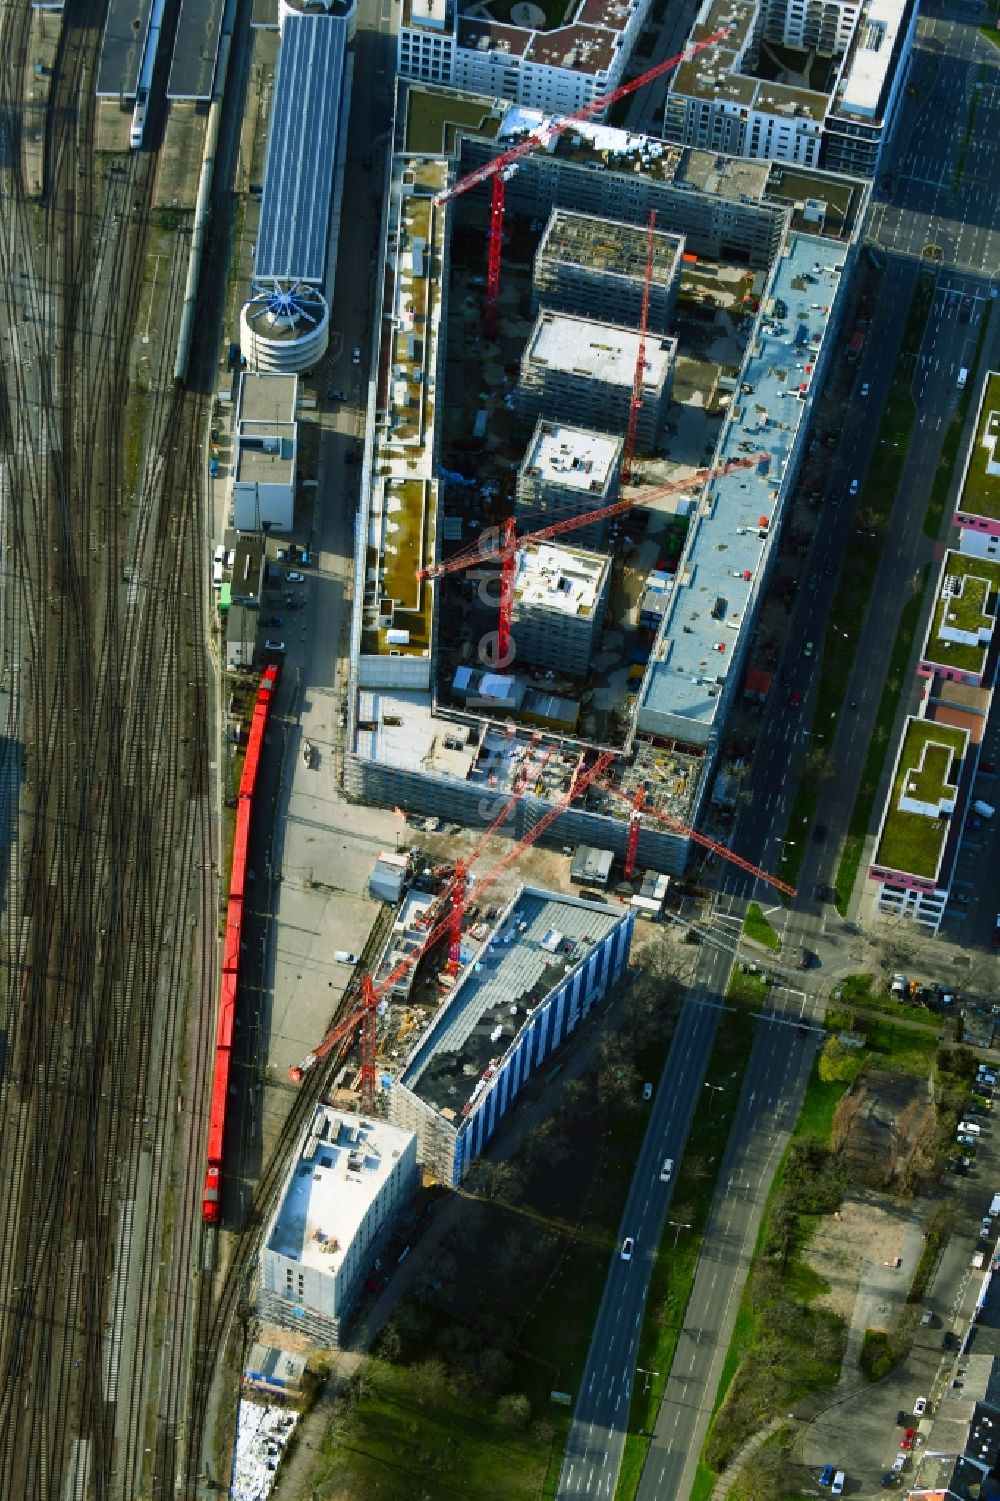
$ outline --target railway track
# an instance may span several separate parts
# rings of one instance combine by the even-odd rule
[[[51,87],[42,202],[29,202],[18,172],[18,125],[28,52],[29,9],[8,7],[0,23],[6,58],[0,96],[8,131],[0,253],[4,352],[0,412],[10,562],[6,608],[16,614],[26,779],[19,815],[19,900],[7,908],[2,998],[7,1064],[0,1086],[0,1185],[7,1207],[0,1233],[0,1497],[129,1497],[173,1487],[173,1476],[148,1459],[151,1411],[181,1412],[184,1327],[158,1277],[160,1248],[169,1232],[175,1280],[196,1253],[198,1174],[170,1177],[170,1154],[180,1062],[202,1069],[210,1047],[216,849],[210,811],[203,528],[198,504],[205,399],[174,389],[162,357],[152,376],[145,412],[146,449],[136,467],[124,425],[133,395],[131,350],[139,309],[154,188],[151,159],[134,154],[108,178],[95,157],[93,80],[104,6],[68,0]],[[182,1346],[175,1362],[160,1361],[154,1313],[158,1298],[167,1311],[166,1342]],[[164,321],[168,329],[179,305],[183,273],[179,254],[169,279]],[[200,1140],[198,1115],[186,1124]]]

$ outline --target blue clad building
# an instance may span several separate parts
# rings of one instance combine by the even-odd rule
[[[464,971],[448,1001],[413,1050],[389,1093],[389,1119],[417,1134],[417,1159],[426,1172],[453,1186],[461,1182],[475,1157],[484,1151],[531,1074],[540,1067],[601,1000],[627,967],[635,911],[525,886],[520,889]]]

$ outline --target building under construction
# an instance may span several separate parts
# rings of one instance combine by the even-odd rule
[[[640,324],[648,258],[650,263],[647,327],[654,333],[668,333],[679,287],[685,238],[654,227],[650,243],[649,231],[641,226],[556,208],[550,216],[534,260],[532,293],[534,313],[546,308],[635,328]]]
[[[627,965],[635,912],[525,886],[504,909],[432,1024],[418,1041],[389,1092],[389,1121],[417,1135],[417,1162],[438,1180],[453,1186],[460,1184],[474,1159],[482,1153],[527,1082],[603,998]]]
[[[519,529],[529,531],[561,518],[580,515],[612,504],[618,497],[623,447],[622,435],[589,430],[540,418],[518,472],[515,506]],[[604,539],[606,522],[575,529],[572,535],[574,546],[599,547]]]
[[[830,355],[867,189],[840,177],[733,162],[667,147],[610,127],[579,123],[549,150],[524,157],[507,190],[508,207],[546,222],[560,204],[635,221],[641,238],[650,209],[683,232],[702,273],[710,256],[730,254],[756,295],[741,298],[727,325],[743,351],[717,384],[718,429],[708,478],[677,460],[689,523],[681,554],[663,578],[653,541],[648,552],[660,609],[616,629],[647,637],[620,667],[623,691],[606,707],[605,684],[514,683],[534,710],[528,720],[501,688],[516,678],[484,660],[478,628],[498,594],[500,563],[484,558],[450,594],[447,621],[440,617],[441,571],[454,547],[479,538],[484,509],[476,459],[467,460],[461,490],[448,478],[448,498],[474,496],[465,511],[442,516],[442,459],[449,373],[489,359],[469,298],[451,264],[452,219],[464,211],[485,226],[489,185],[452,204],[440,201],[454,175],[478,165],[539,122],[524,109],[499,110],[439,89],[404,91],[389,179],[386,240],[374,319],[383,332],[370,398],[355,558],[345,787],[358,800],[484,828],[516,789],[521,793],[503,830],[517,839],[558,806],[547,837],[560,844],[586,844],[634,858],[635,868],[683,874],[698,818],[706,805],[730,707],[741,693],[757,612],[776,558],[776,543],[805,452],[813,402]],[[619,417],[568,411],[565,420],[622,438],[639,342],[631,329],[632,372],[622,359]],[[514,400],[497,386],[477,398],[509,422]],[[579,796],[582,774],[611,747],[616,758]],[[630,817],[638,795],[644,797],[637,848],[629,841]],[[463,701],[445,696],[458,667],[465,669]],[[801,201],[822,204],[803,230]],[[538,712],[538,693],[552,699],[553,714]],[[558,414],[540,407],[541,421],[558,428]],[[575,697],[579,706],[578,729],[564,707]],[[547,743],[544,725],[568,725]],[[463,625],[462,607],[480,612]],[[512,364],[508,330],[503,363]]]
[[[518,658],[535,666],[572,677],[584,677],[588,673],[602,630],[606,612],[611,572],[610,561],[605,555],[544,542],[537,544],[529,543],[518,552],[512,615],[512,641]]]
[[[542,309],[524,349],[516,395],[517,409],[523,418],[545,417],[562,422],[580,421],[587,425],[625,432],[628,425],[641,338],[637,328]],[[638,415],[637,434],[640,447],[649,453],[660,446],[673,378],[677,341],[665,335],[648,335],[645,341],[645,363],[642,378],[642,405]]]

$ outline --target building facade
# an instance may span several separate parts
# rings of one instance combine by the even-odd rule
[[[389,1120],[417,1136],[417,1161],[440,1181],[457,1186],[498,1130],[528,1080],[604,998],[627,966],[635,913],[530,887],[522,887],[503,913],[428,1030],[408,1058],[389,1095]]]
[[[625,68],[649,10],[650,0],[581,0],[567,24],[545,32],[495,21],[488,17],[465,17],[455,0],[403,0],[397,44],[397,70],[400,77],[457,88],[487,97],[504,98],[529,107],[556,113],[570,112],[604,97],[621,83]]]
[[[544,308],[636,328],[641,320],[649,243],[647,229],[633,224],[553,209],[534,259],[532,287],[533,312]],[[653,229],[647,328],[656,333],[668,333],[675,305],[684,248],[684,236]]]
[[[521,416],[530,420],[543,416],[558,422],[575,422],[625,431],[628,426],[640,337],[636,329],[544,310],[538,316],[522,357],[515,403]],[[660,446],[673,379],[677,341],[668,337],[646,335],[641,407],[636,428],[637,447],[648,453]]]
[[[622,436],[596,432],[540,418],[518,473],[515,503],[520,532],[529,531],[614,504],[618,497],[623,446]],[[607,530],[606,521],[573,529],[573,546],[600,548]]]
[[[511,628],[512,642],[518,660],[571,677],[581,678],[587,675],[603,629],[611,577],[609,557],[573,547],[529,543],[518,550]]]
[[[338,1343],[341,1322],[353,1303],[376,1254],[388,1236],[393,1220],[419,1186],[416,1167],[416,1141],[411,1131],[353,1115],[323,1104],[317,1106],[265,1237],[261,1258],[259,1310],[262,1318],[308,1334],[328,1345]]]

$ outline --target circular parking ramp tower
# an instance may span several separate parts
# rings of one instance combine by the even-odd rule
[[[305,283],[274,280],[259,285],[241,311],[241,346],[250,368],[257,371],[300,374],[313,368],[322,358],[327,348],[329,336],[329,310],[324,296],[317,288]]]

